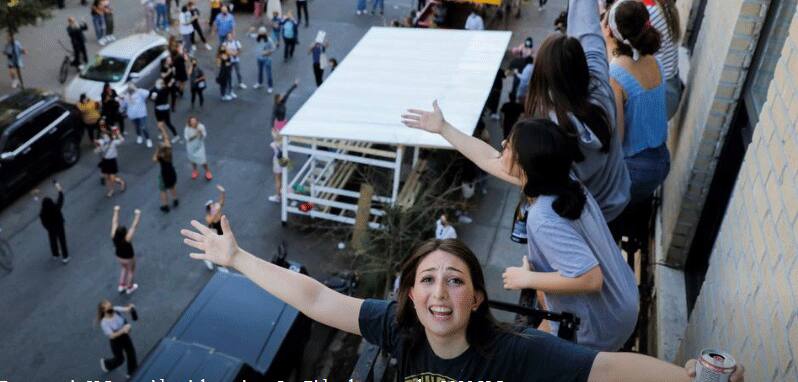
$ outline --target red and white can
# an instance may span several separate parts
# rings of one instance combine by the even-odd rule
[[[703,349],[696,364],[696,373],[695,382],[728,382],[731,375],[736,368],[736,362],[732,356],[725,352],[714,349]]]

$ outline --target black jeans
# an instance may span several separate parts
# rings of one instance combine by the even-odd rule
[[[195,34],[199,35],[200,38],[203,43],[207,43],[207,42],[201,27],[199,21],[194,21],[193,20],[192,25],[194,29],[194,33],[192,33],[191,38],[192,46],[195,42],[194,38]]]
[[[307,0],[303,0],[305,1],[298,1],[296,2],[297,12],[297,24],[301,24],[302,18],[302,12],[304,9],[305,21],[305,26],[308,27],[309,19],[308,13]]]
[[[120,336],[110,340],[111,350],[112,348],[113,358],[103,360],[106,369],[110,371],[120,366],[125,360],[127,357],[127,374],[132,375],[137,368],[136,352],[129,334],[122,334]]]
[[[203,93],[204,89],[200,89],[192,86],[191,91],[191,105],[193,108],[195,101],[196,98],[199,98],[199,103],[200,107],[202,107],[204,103],[204,98]]]
[[[59,226],[53,227],[47,229],[52,256],[58,258],[56,257],[62,256],[64,260],[69,257],[66,243],[64,226],[61,223]],[[60,255],[59,252],[59,243],[60,245]]]
[[[170,114],[171,114],[169,110],[159,110],[155,110],[156,121],[160,122],[164,122],[171,132],[172,132],[173,136],[177,136],[177,132],[175,128],[172,124],[170,118]]]
[[[86,130],[87,136],[89,140],[89,143],[93,145],[95,140],[98,127],[97,123],[92,124],[88,124],[84,123],[84,129]]]
[[[74,58],[72,64],[76,67],[84,63],[88,63],[87,53],[86,49],[85,44],[73,44],[73,50]]]
[[[321,85],[323,80],[323,76],[324,70],[321,68],[320,63],[314,63],[313,66],[313,71],[317,87]]]
[[[297,39],[295,38],[292,39],[284,38],[285,45],[284,50],[284,60],[286,60],[293,57],[294,50],[297,43]]]

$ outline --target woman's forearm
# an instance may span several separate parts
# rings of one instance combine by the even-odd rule
[[[600,352],[594,360],[588,380],[588,382],[605,382],[610,381],[614,382],[635,381],[660,382],[692,382],[684,368],[644,355],[632,353],[618,353]]]
[[[440,134],[462,154],[480,168],[494,176],[513,184],[520,185],[520,180],[514,177],[505,171],[500,161],[501,153],[495,149],[490,145],[479,139],[464,133],[445,121],[444,126]]]
[[[530,271],[524,287],[530,289],[536,289],[545,293],[560,294],[577,294],[594,293],[600,291],[603,283],[603,278],[601,274],[600,268],[596,267],[591,270],[575,278],[562,276],[559,272],[538,272]]]
[[[310,277],[276,265],[261,259],[243,250],[239,249],[233,258],[233,267],[268,292],[287,304],[292,306],[315,321],[353,334],[360,335],[358,320],[360,307],[362,300],[343,295],[332,290]]]

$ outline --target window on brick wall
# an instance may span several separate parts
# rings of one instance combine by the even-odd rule
[[[788,34],[789,25],[796,13],[796,0],[773,0],[760,36],[749,73],[738,105],[724,143],[707,197],[685,265],[685,276],[688,312],[691,313],[708,269],[709,259],[718,233],[746,151],[752,137],[754,127],[758,124],[759,114],[767,97],[767,93]]]

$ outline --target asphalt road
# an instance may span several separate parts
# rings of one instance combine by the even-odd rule
[[[334,244],[316,231],[301,231],[280,225],[279,206],[266,200],[273,191],[268,130],[273,98],[263,89],[235,90],[239,97],[235,102],[221,103],[216,84],[211,81],[204,110],[194,112],[208,128],[207,152],[215,181],[191,180],[183,146],[177,145],[174,155],[178,176],[177,185],[181,206],[169,214],[160,213],[157,186],[158,166],[151,162],[152,150],[135,144],[131,125],[127,143],[120,148],[120,173],[128,183],[127,191],[108,200],[98,179],[97,159],[84,139],[82,157],[77,165],[53,175],[64,185],[67,240],[72,261],[66,265],[50,260],[49,245],[38,219],[39,203],[26,194],[0,212],[0,237],[13,247],[14,271],[0,273],[0,380],[17,381],[124,380],[124,366],[107,375],[100,370],[98,358],[111,355],[107,340],[93,321],[99,299],[109,298],[116,304],[136,303],[141,317],[131,332],[140,360],[157,342],[211,275],[202,263],[189,259],[178,230],[192,219],[202,219],[205,201],[217,197],[216,183],[224,185],[228,190],[225,208],[241,245],[264,258],[270,258],[280,239],[289,242],[289,258],[307,264],[311,274],[319,277],[336,268]],[[289,115],[294,113],[315,89],[307,47],[319,29],[324,29],[331,44],[327,56],[342,59],[371,25],[385,25],[380,16],[355,16],[353,2],[317,0],[310,2],[311,26],[300,30],[300,43],[293,61],[284,64],[280,57],[274,64],[275,91],[284,91],[296,77],[302,82],[288,103]],[[65,10],[55,10],[55,16],[34,27],[23,28],[19,38],[28,50],[24,72],[26,85],[59,91],[63,87],[56,82],[57,69],[64,54],[56,40],[68,41],[64,29],[67,15],[89,18],[88,9],[71,0]],[[129,225],[134,207],[143,210],[141,226],[133,241],[138,260],[136,280],[140,287],[132,296],[116,295],[116,284],[119,270],[109,236],[112,207],[122,205],[121,223]],[[117,37],[122,37],[140,28],[143,12],[138,1],[115,0]],[[245,83],[251,85],[256,81],[254,43],[245,33],[252,24],[252,16],[237,14],[238,31],[244,47],[242,66]],[[386,19],[403,17],[409,10],[410,0],[386,1]],[[171,120],[181,129],[189,113],[187,93]],[[215,73],[210,53],[202,49],[196,51],[202,67],[209,74]],[[99,50],[91,30],[87,33],[90,55]],[[37,185],[46,194],[54,195],[49,178]],[[0,79],[0,93],[11,92],[7,77]],[[154,119],[150,113],[150,129],[154,132]],[[207,3],[200,7],[207,15]],[[294,10],[292,1],[284,5]]]

